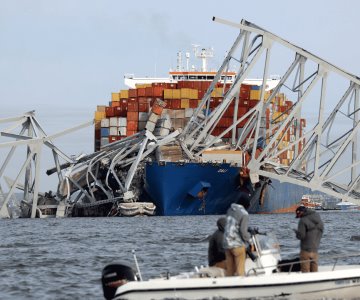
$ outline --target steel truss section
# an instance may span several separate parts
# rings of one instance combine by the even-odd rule
[[[0,123],[12,124],[0,133],[1,136],[7,137],[15,139],[15,141],[0,143],[0,148],[10,148],[10,149],[3,162],[0,169],[0,179],[4,178],[10,189],[5,193],[0,180],[0,194],[3,199],[0,210],[0,218],[8,218],[12,217],[11,212],[8,208],[10,199],[16,199],[15,193],[16,189],[20,189],[23,193],[19,208],[22,212],[22,217],[28,217],[35,218],[37,210],[39,195],[43,196],[39,191],[41,155],[44,147],[50,149],[53,155],[56,172],[60,181],[63,176],[59,167],[60,163],[59,158],[63,159],[68,163],[74,163],[74,160],[65,154],[53,144],[52,140],[71,132],[92,124],[92,122],[88,122],[79,126],[65,130],[54,135],[48,136],[43,129],[35,117],[35,111],[30,111],[19,117],[12,118],[0,119]],[[26,147],[26,157],[19,172],[16,176],[15,180],[10,179],[5,175],[7,168],[10,168],[10,161],[19,157],[13,157],[16,149],[22,147]],[[20,131],[17,135],[12,132],[20,127]]]
[[[199,157],[203,152],[211,147],[221,138],[231,133],[231,145],[233,149],[239,149],[250,152],[251,159],[248,165],[250,172],[307,187],[344,200],[360,203],[360,185],[358,137],[359,133],[359,78],[331,64],[317,56],[245,20],[238,24],[214,17],[214,21],[240,29],[240,32],[201,103],[182,134],[183,143],[195,157]],[[235,108],[233,123],[216,136],[212,132],[230,106],[238,106],[240,87],[255,68],[262,71],[262,82],[259,101],[238,119]],[[238,69],[235,82],[223,93],[223,102],[211,112],[209,106],[212,92],[219,76],[229,68],[234,61],[238,62]],[[285,49],[294,58],[285,62],[281,61],[281,65],[288,65],[283,74],[279,76],[277,85],[269,91],[266,90],[269,80],[271,59],[279,48]],[[275,112],[274,107],[280,93],[284,90],[293,94],[291,104],[280,114]],[[310,106],[316,114],[315,121],[305,129],[304,123],[308,117],[305,108]],[[328,90],[335,85],[329,83],[329,77],[337,83],[342,82],[343,92],[338,88],[336,97]],[[264,141],[260,155],[255,153],[259,145],[259,141]],[[339,126],[339,118],[346,119],[346,126]],[[242,124],[240,133],[235,130]],[[283,157],[288,153],[292,154],[285,159]],[[235,49],[240,49],[240,53],[236,54]],[[264,120],[269,120],[265,127]],[[291,132],[292,139],[288,141]]]

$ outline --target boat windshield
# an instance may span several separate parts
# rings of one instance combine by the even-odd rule
[[[259,248],[260,252],[267,252],[267,250],[270,250],[271,252],[275,252],[279,253],[280,252],[280,248],[278,240],[275,235],[275,234],[270,232],[265,235],[256,235],[257,244]]]

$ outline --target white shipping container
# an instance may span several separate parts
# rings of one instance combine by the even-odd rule
[[[154,133],[153,131],[154,135],[159,136],[164,136],[168,135],[170,131],[168,130],[170,129],[164,128],[155,128]]]
[[[185,117],[185,110],[183,109],[179,109],[181,110],[175,110],[175,118],[180,119],[186,118]]]
[[[116,126],[121,127],[126,127],[127,125],[127,118],[125,117],[119,117],[118,120],[118,125]]]
[[[147,121],[146,126],[145,124],[145,128],[151,132],[153,132],[155,128],[155,126],[156,124],[150,121]]]
[[[118,130],[120,136],[126,136],[126,127],[119,127]]]
[[[139,121],[147,121],[148,119],[148,113],[144,112],[139,112]]]
[[[110,127],[110,120],[107,118],[105,118],[101,120],[101,127],[105,127],[103,128],[107,127]]]
[[[189,118],[193,115],[194,109],[192,108],[186,108],[185,111],[185,118]]]
[[[110,127],[109,135],[114,135],[114,136],[118,135],[118,127],[114,126]]]
[[[108,126],[113,127],[117,127],[118,125],[118,118],[116,117],[111,117],[110,120],[110,125]]]
[[[176,114],[176,110],[174,110],[168,109],[167,112],[167,116],[168,114],[170,118],[175,118]],[[164,113],[161,115],[166,115]]]
[[[156,123],[159,118],[160,117],[156,114],[152,113],[149,115],[148,121],[152,122],[152,123],[156,124]]]
[[[172,123],[168,115],[165,116],[167,117],[158,120],[156,124],[156,127],[158,127],[170,129],[172,127]]]

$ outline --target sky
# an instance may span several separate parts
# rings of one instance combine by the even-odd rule
[[[26,111],[35,110],[37,117],[47,133],[51,134],[82,123],[91,120],[97,105],[106,105],[111,98],[111,93],[124,88],[123,76],[130,73],[136,76],[167,76],[169,69],[176,67],[176,52],[181,51],[191,51],[193,44],[214,48],[215,56],[211,63],[216,67],[221,61],[237,35],[236,29],[211,21],[214,16],[237,22],[244,18],[354,74],[360,75],[359,42],[357,31],[360,26],[359,10],[360,1],[308,1],[232,1],[173,1],[57,0],[0,0],[0,118],[20,115]],[[90,153],[93,149],[93,128],[87,128],[55,141],[58,146],[68,154]],[[44,155],[44,167],[49,166],[48,156]],[[43,182],[47,188],[51,181],[46,176]]]

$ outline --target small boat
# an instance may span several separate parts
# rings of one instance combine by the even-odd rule
[[[334,257],[334,265],[320,266],[318,272],[310,273],[301,273],[298,259],[281,261],[279,244],[275,236],[270,234],[261,234],[257,233],[252,236],[256,251],[256,257],[247,258],[245,267],[247,276],[243,277],[236,276],[224,278],[223,269],[211,267],[197,269],[193,272],[184,273],[174,276],[169,276],[141,281],[141,275],[135,256],[135,261],[137,268],[137,273],[128,265],[123,263],[109,265],[104,268],[102,276],[104,295],[106,299],[167,299],[171,298],[182,299],[233,299],[265,297],[294,297],[298,299],[311,299],[321,297],[334,297],[338,298],[357,297],[360,290],[360,265],[338,265],[337,262],[341,257]],[[349,256],[360,256],[359,254]]]
[[[360,206],[351,202],[343,201],[336,204],[337,209],[343,211],[360,211]]]
[[[130,203],[123,202],[125,203],[120,203],[118,206],[118,212],[119,210],[121,216],[135,216],[140,215],[153,216],[155,213],[156,206],[152,203],[148,202],[128,202]]]

